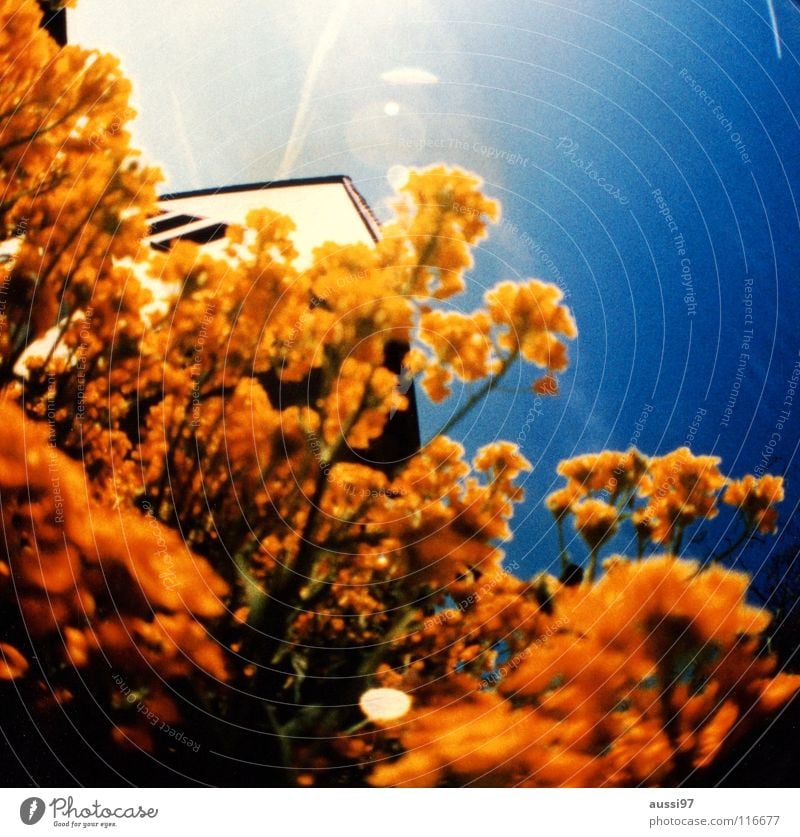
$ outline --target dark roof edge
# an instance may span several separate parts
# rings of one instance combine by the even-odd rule
[[[313,177],[271,181],[267,181],[207,188],[165,194],[158,197],[159,202],[176,199],[249,191],[253,191],[272,188],[277,188],[350,182],[350,178],[346,175],[328,175]]]
[[[349,176],[345,176],[344,181],[345,190],[362,218],[376,244],[380,238],[380,222],[367,201],[361,194],[355,186]]]

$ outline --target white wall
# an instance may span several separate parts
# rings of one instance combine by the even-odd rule
[[[175,198],[161,201],[159,206],[170,215],[185,214],[209,219],[155,235],[149,240],[153,243],[169,240],[179,232],[187,232],[209,226],[208,221],[244,224],[248,213],[254,208],[267,208],[290,217],[297,226],[292,238],[298,253],[297,266],[302,269],[310,265],[313,248],[330,241],[343,244],[373,242],[370,226],[376,231],[376,227],[363,217],[352,201],[358,199],[344,182],[304,184],[284,187],[276,186],[260,189]],[[157,220],[165,219],[169,215],[162,215]]]

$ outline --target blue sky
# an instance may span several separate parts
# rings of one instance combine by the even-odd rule
[[[518,440],[536,467],[507,552],[531,571],[549,566],[556,558],[555,534],[541,500],[554,486],[558,459],[604,447],[627,448],[633,438],[645,453],[662,453],[689,441],[693,451],[719,454],[728,474],[752,472],[771,447],[771,470],[787,476],[784,524],[800,500],[797,448],[800,440],[800,393],[781,422],[793,366],[800,358],[800,208],[800,8],[788,0],[773,0],[780,36],[780,59],[766,0],[576,0],[572,2],[415,0],[379,4],[358,0],[285,4],[238,0],[224,4],[179,0],[166,4],[83,0],[70,18],[70,39],[116,52],[135,83],[136,140],[167,175],[166,190],[335,173],[348,173],[379,214],[385,214],[389,171],[443,160],[475,170],[503,206],[503,220],[479,251],[462,307],[474,308],[486,288],[503,278],[536,276],[563,284],[580,328],[559,398],[535,402],[523,368],[457,429],[469,450],[495,438]],[[727,515],[695,553],[725,545]],[[446,413],[423,406],[423,434],[430,435]],[[754,567],[766,556],[767,546],[748,553]],[[385,75],[410,66],[414,74]]]

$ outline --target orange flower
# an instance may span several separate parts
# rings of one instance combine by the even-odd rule
[[[560,304],[563,295],[556,286],[533,279],[523,284],[511,282],[501,282],[484,295],[492,321],[504,329],[498,345],[509,351],[519,351],[525,359],[541,367],[555,371],[563,371],[567,365],[565,345],[556,335],[571,339],[578,335],[573,318],[566,307]]]
[[[477,453],[473,462],[475,470],[491,472],[494,481],[503,481],[506,485],[518,477],[524,471],[532,471],[532,465],[521,453],[517,445],[509,442],[495,442],[481,448]]]
[[[764,534],[776,531],[777,513],[773,506],[784,499],[783,477],[766,474],[759,478],[748,474],[742,480],[728,482],[722,501],[729,505],[739,508],[749,526]]]
[[[457,376],[466,381],[475,381],[489,374],[492,345],[489,337],[490,321],[487,314],[481,311],[468,315],[457,312],[444,312],[436,310],[423,313],[420,322],[420,339],[433,349],[438,363],[450,365]]]
[[[618,525],[618,512],[616,508],[600,500],[594,499],[587,499],[574,506],[575,522],[575,527],[585,540],[591,549],[595,549],[611,538],[616,532]]]
[[[626,452],[605,450],[597,454],[587,454],[559,463],[558,473],[572,480],[587,490],[607,492],[610,496],[615,497],[638,486],[647,469],[647,460],[634,447]]]
[[[685,446],[664,456],[651,459],[648,472],[642,479],[639,491],[642,497],[648,498],[647,515],[652,527],[652,538],[664,544],[678,532],[697,520],[713,518],[717,513],[716,503],[717,493],[725,483],[725,479],[718,469],[720,458],[711,456],[696,456]]]
[[[531,464],[511,442],[492,442],[467,463],[463,445],[440,435],[404,461],[378,464],[367,456],[392,416],[411,402],[393,370],[398,347],[414,345],[405,363],[434,401],[447,397],[454,379],[476,385],[464,405],[467,410],[521,359],[537,366],[535,392],[553,394],[577,329],[559,289],[542,281],[500,282],[471,314],[442,309],[439,302],[463,290],[474,247],[500,213],[473,173],[439,166],[410,174],[378,243],[325,243],[300,271],[291,219],[258,209],[209,251],[185,241],[158,255],[142,243],[154,214],[158,171],[142,166],[130,144],[129,84],[115,59],[73,46],[60,50],[42,29],[36,0],[0,1],[0,185],[3,195],[1,284],[7,290],[0,331],[0,515],[6,537],[0,567],[6,641],[0,644],[0,680],[25,678],[33,712],[52,714],[58,702],[71,702],[75,718],[89,717],[75,675],[107,688],[88,696],[119,723],[110,735],[122,747],[138,747],[170,762],[173,743],[153,731],[150,714],[179,727],[217,716],[220,730],[255,725],[255,736],[214,736],[230,763],[281,763],[303,783],[361,781],[367,759],[378,766],[376,784],[637,785],[676,782],[721,753],[740,729],[782,706],[797,688],[759,648],[767,614],[745,603],[745,576],[665,558],[635,565],[613,558],[598,585],[571,586],[546,576],[523,582],[500,548]],[[547,499],[557,517],[570,512],[592,552],[589,577],[620,516],[662,540],[713,511],[722,479],[713,458],[694,457],[685,449],[649,462],[636,451],[606,451],[561,463],[567,486]],[[726,497],[764,531],[772,527],[781,484],[764,480],[730,487]],[[374,726],[346,744],[359,701]],[[326,680],[340,684],[343,698],[320,712]],[[272,707],[262,714],[247,693]]]
[[[29,664],[23,655],[15,648],[9,644],[5,643],[0,643],[0,680],[12,680],[24,676],[29,667]]]
[[[452,374],[447,368],[436,365],[432,365],[426,368],[422,384],[429,398],[436,403],[441,402],[451,394],[449,385],[452,378]]]
[[[567,486],[548,495],[545,501],[547,507],[553,514],[558,519],[562,518],[566,513],[572,511],[576,503],[580,501],[585,495],[585,493],[581,486],[573,480],[569,480]]]
[[[446,685],[423,691],[409,716],[384,735],[404,748],[400,759],[382,762],[371,775],[373,785],[414,786],[479,784],[539,787],[596,786],[676,786],[730,750],[800,689],[800,676],[774,675],[775,660],[760,652],[758,638],[769,616],[746,603],[747,576],[717,567],[701,571],[698,564],[666,556],[633,563],[619,557],[608,563],[608,572],[595,586],[574,588],[553,586],[549,615],[536,621],[530,644],[500,665],[493,688],[476,688],[473,678],[452,674]]]

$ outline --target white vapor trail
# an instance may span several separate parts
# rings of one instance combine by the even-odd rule
[[[318,76],[327,54],[336,41],[344,23],[350,5],[349,0],[339,0],[328,18],[324,29],[316,45],[309,64],[284,155],[276,175],[276,179],[284,178],[292,170],[301,149],[311,98]]]
[[[782,48],[776,13],[773,0],[767,0],[768,7],[770,16],[770,20],[773,33],[775,46],[778,59],[782,60]]]
[[[173,87],[169,84],[169,90],[172,102],[175,125],[177,132],[177,138],[184,154],[192,184],[195,188],[199,188],[201,185],[198,168],[196,160],[186,126],[181,107]]]

